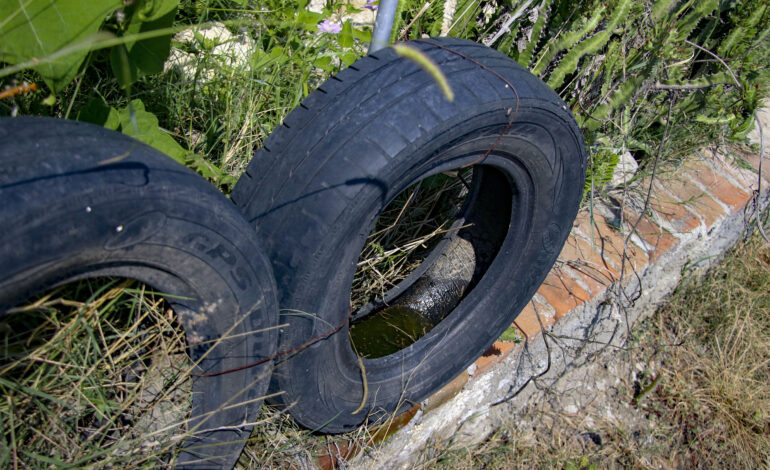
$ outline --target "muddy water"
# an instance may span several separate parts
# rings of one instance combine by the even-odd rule
[[[359,356],[370,358],[382,357],[396,352],[410,345],[430,330],[434,325],[417,310],[403,306],[393,306],[371,315],[351,325],[350,331],[351,339]]]

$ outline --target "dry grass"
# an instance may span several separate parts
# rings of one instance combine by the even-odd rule
[[[468,193],[466,185],[471,182],[472,168],[466,168],[458,172],[438,174],[414,184],[398,195],[383,211],[377,220],[368,238],[367,243],[359,258],[351,293],[351,308],[356,309],[388,291],[414,271],[447,232],[454,221],[464,200]]]
[[[163,465],[183,434],[183,423],[189,414],[191,384],[188,375],[181,371],[190,368],[183,331],[162,298],[134,282],[121,280],[83,282],[57,289],[4,316],[0,324],[0,468],[31,468],[66,465],[100,467],[119,465],[140,466]]]
[[[513,468],[561,468],[568,469],[611,468],[770,468],[770,246],[755,238],[735,248],[724,261],[703,276],[689,275],[666,305],[636,330],[630,348],[610,361],[622,364],[615,376],[618,384],[579,413],[571,413],[552,403],[536,403],[516,418],[516,422],[499,431],[480,446],[472,449],[445,448],[439,442],[428,448],[416,468],[494,469]]]
[[[653,412],[658,411],[674,432],[672,436],[694,464],[710,467],[757,468],[770,465],[770,246],[755,242],[736,249],[726,262],[708,274],[702,282],[690,281],[678,293],[661,313],[655,325],[662,342],[681,342],[682,346],[669,348],[661,386],[651,401],[650,407]]]

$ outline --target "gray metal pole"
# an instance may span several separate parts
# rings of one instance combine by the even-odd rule
[[[372,38],[369,48],[369,54],[373,53],[381,49],[388,47],[392,30],[394,19],[398,4],[398,0],[380,0],[375,22]]]

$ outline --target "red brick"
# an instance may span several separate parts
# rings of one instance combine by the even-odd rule
[[[396,432],[408,424],[421,408],[421,405],[418,404],[406,411],[394,417],[383,424],[376,427],[369,441],[369,445],[382,441]]]
[[[606,290],[607,286],[612,282],[600,273],[596,271],[593,267],[577,261],[563,264],[560,269],[564,272],[565,276],[576,277],[585,284],[591,297],[595,296]]]
[[[567,276],[558,268],[553,268],[538,290],[538,291],[556,311],[556,320],[560,319],[563,315],[587,301],[591,296],[584,290],[572,279]]]
[[[685,171],[682,175],[682,177],[672,178],[662,182],[668,192],[681,201],[692,211],[700,215],[703,219],[707,227],[713,226],[715,222],[723,217],[726,213],[722,205],[702,190],[696,185],[691,182],[689,173]]]
[[[503,361],[516,346],[517,343],[496,341],[493,345],[493,348],[496,349],[497,353],[480,357],[474,363],[477,367],[474,373],[474,376],[478,376],[485,373],[495,365]]]
[[[659,217],[665,221],[678,233],[687,233],[691,232],[701,224],[700,220],[693,214],[686,209],[683,203],[665,191],[664,187],[657,180],[653,185],[653,189],[649,203],[650,207]]]
[[[732,148],[726,152],[706,152],[711,162],[718,170],[730,176],[741,188],[750,193],[756,188],[758,177],[758,173],[746,167],[748,162],[748,166],[753,166],[747,160],[742,158],[744,154],[748,156],[753,155],[752,159],[756,165],[753,169],[758,169],[758,154],[741,152],[736,148]],[[767,168],[768,163],[766,154],[763,163],[763,173],[765,176],[763,184],[767,189],[767,180],[770,175],[770,169]],[[744,159],[743,163],[738,159]]]
[[[737,154],[737,156],[743,160],[756,170],[759,171],[759,152],[746,152],[739,149],[732,151]],[[770,187],[770,151],[766,148],[762,164],[763,182],[763,186],[766,188]],[[757,173],[753,173],[753,184],[756,184]],[[732,165],[740,165],[737,162]],[[768,139],[769,135],[765,137]]]
[[[701,161],[694,161],[688,164],[688,174],[705,187],[706,190],[717,199],[730,207],[730,212],[735,213],[744,207],[750,196],[750,194],[735,186],[715,170]]]
[[[643,216],[639,221],[639,215],[632,212],[628,208],[624,212],[625,216],[629,222],[630,227],[636,226],[635,231],[637,235],[651,247],[655,250],[648,254],[652,262],[662,254],[678,244],[679,240],[664,229],[653,223],[647,215]]]
[[[360,443],[352,441],[342,441],[327,446],[327,451],[317,457],[318,467],[322,470],[333,470],[347,467],[345,462],[361,449]]]
[[[591,246],[588,242],[577,236],[573,233],[568,238],[557,260],[567,263],[571,266],[586,266],[597,278],[597,280],[603,280],[610,284],[617,276],[617,272],[605,263],[597,249]]]
[[[513,324],[521,333],[524,337],[533,338],[539,334],[541,330],[534,305],[539,303],[532,299],[517,317]],[[540,312],[540,320],[545,328],[546,327],[554,323],[555,319],[543,314],[544,306],[538,304],[537,312]]]
[[[616,273],[620,272],[621,268],[631,270],[640,270],[646,266],[648,262],[647,255],[639,248],[631,243],[628,243],[624,252],[625,236],[615,228],[610,226],[602,214],[595,214],[593,223],[589,220],[581,221],[578,228],[585,237],[593,240],[602,256],[602,258],[607,264],[611,265]],[[623,256],[627,260],[623,263]]]

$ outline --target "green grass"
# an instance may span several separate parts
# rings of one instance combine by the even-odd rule
[[[185,434],[185,421],[189,416],[190,384],[184,332],[164,299],[139,283],[118,279],[95,279],[66,286],[44,294],[0,317],[0,468],[36,468],[52,466],[103,467],[163,467]],[[225,25],[232,35],[250,38],[249,59],[242,64],[216,52],[219,41],[206,38],[173,44],[189,58],[191,74],[172,67],[165,73],[146,76],[127,90],[120,88],[110,72],[107,55],[99,52],[51,105],[43,103],[47,90],[0,100],[0,115],[43,115],[74,119],[93,99],[119,109],[138,98],[158,117],[161,128],[191,153],[188,164],[227,194],[265,138],[304,97],[332,74],[365,53],[367,43],[358,40],[345,48],[338,37],[309,30],[296,21],[299,12],[294,3],[275,0],[249,5],[236,2],[183,0],[177,22],[207,27],[212,22]],[[285,467],[293,458],[298,443],[308,447],[308,432],[297,428],[285,414],[267,407],[240,465],[260,469],[263,464]],[[41,83],[34,73],[24,72],[0,84],[10,86],[25,82]],[[325,17],[344,15],[345,8],[336,2],[325,9]]]

